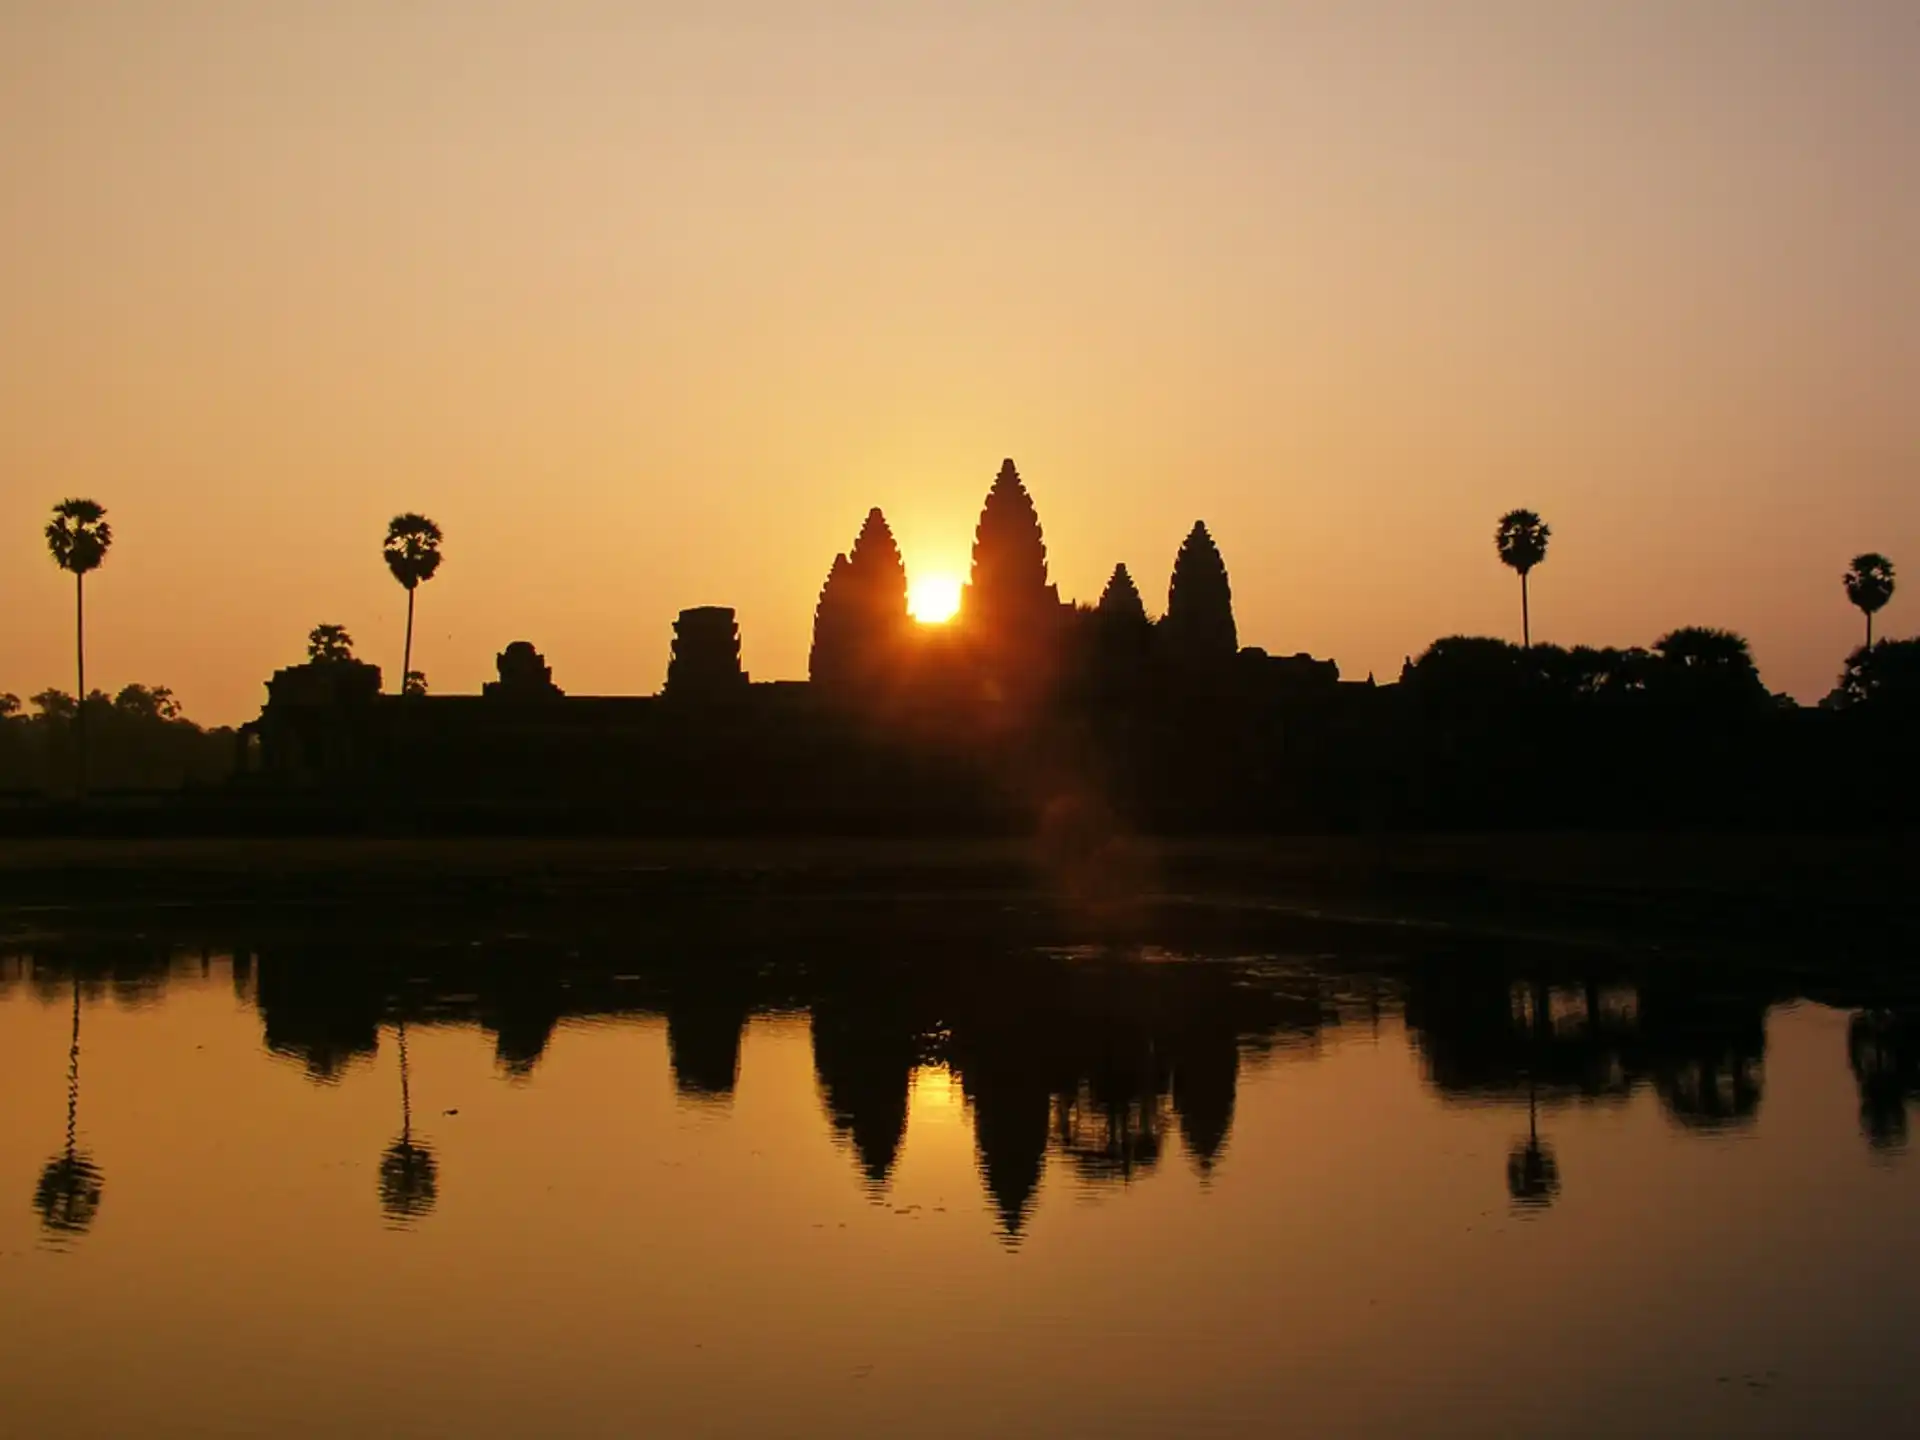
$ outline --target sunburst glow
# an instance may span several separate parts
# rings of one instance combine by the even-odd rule
[[[913,579],[909,589],[909,611],[918,622],[929,624],[940,624],[951,620],[959,610],[962,584],[956,577],[944,574],[930,574]]]

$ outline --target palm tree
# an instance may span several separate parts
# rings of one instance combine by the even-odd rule
[[[78,794],[84,796],[86,785],[86,700],[84,634],[84,576],[101,565],[112,542],[112,528],[107,522],[105,508],[92,499],[68,498],[58,503],[44,532],[48,548],[57,566],[76,577],[76,651],[77,655],[76,730],[77,747],[76,780]]]
[[[1866,622],[1866,644],[1870,649],[1873,644],[1873,615],[1888,603],[1895,589],[1894,566],[1888,558],[1875,552],[1866,552],[1854,557],[1844,578],[1844,584],[1848,600],[1863,612]]]
[[[1521,580],[1523,608],[1523,645],[1531,648],[1528,579],[1531,570],[1546,558],[1551,529],[1536,512],[1526,509],[1514,509],[1502,517],[1496,529],[1496,548],[1501,562],[1518,572]]]
[[[35,1190],[34,1206],[45,1229],[58,1237],[78,1236],[90,1228],[98,1209],[103,1186],[101,1172],[91,1157],[77,1148],[77,1113],[81,995],[78,973],[73,978],[73,1012],[69,1062],[67,1119],[64,1152],[45,1164]]]
[[[384,1153],[380,1164],[379,1189],[382,1207],[389,1219],[399,1226],[430,1214],[437,1200],[437,1163],[429,1147],[412,1137],[409,1073],[405,1022],[403,1017],[397,1025],[403,1124],[401,1135]]]
[[[440,564],[442,532],[435,522],[420,514],[409,512],[395,517],[390,523],[384,544],[384,557],[391,573],[408,591],[408,610],[402,674],[404,694],[406,678],[412,673],[411,648],[413,635],[415,591],[419,585],[433,578]]]

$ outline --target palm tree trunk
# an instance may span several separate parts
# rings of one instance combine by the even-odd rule
[[[81,997],[79,979],[77,973],[73,976],[73,1014],[69,1061],[68,1102],[65,1155],[69,1168],[73,1166],[77,1145],[77,1103],[80,1048]]]
[[[405,695],[411,673],[411,648],[414,624],[415,589],[411,585],[408,589],[408,608],[405,644],[403,654],[403,669],[401,695]]]
[[[1523,648],[1531,649],[1530,630],[1530,612],[1528,575],[1527,571],[1521,571],[1523,606]]]
[[[409,1076],[405,1020],[401,1018],[397,1023],[397,1038],[403,1109],[402,1145],[410,1149],[411,1116]]]
[[[1866,622],[1866,646],[1870,650],[1873,644],[1873,626],[1872,611],[1865,612]]]
[[[84,574],[76,574],[76,654],[77,658],[76,731],[76,794],[83,799],[87,788],[86,696],[84,634]]]

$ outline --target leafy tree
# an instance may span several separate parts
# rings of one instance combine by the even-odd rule
[[[1181,546],[1170,579],[1168,606],[1160,630],[1174,651],[1192,657],[1230,657],[1238,652],[1237,631],[1233,615],[1230,583],[1224,562],[1204,522],[1197,521]]]
[[[1624,648],[1578,646],[1563,653],[1555,647],[1533,647],[1533,655],[1546,660],[1558,688],[1577,698],[1611,702],[1644,694],[1648,667],[1653,662],[1649,652],[1638,647]]]
[[[1896,641],[1881,641],[1855,650],[1849,657],[1836,689],[1822,702],[1826,708],[1845,709],[1859,706],[1920,711],[1920,638]]]
[[[114,538],[103,506],[89,498],[68,498],[58,503],[44,532],[49,551],[57,566],[76,577],[76,628],[77,694],[86,696],[84,578],[102,564]],[[84,796],[86,788],[86,727],[84,706],[77,713],[76,790]]]
[[[174,722],[182,717],[181,708],[169,687],[160,686],[151,687],[130,683],[113,698],[113,709],[117,714],[138,721]]]
[[[1650,672],[1651,688],[1673,699],[1693,703],[1757,703],[1768,698],[1745,639],[1733,631],[1708,627],[1682,627],[1660,638],[1652,648],[1657,661]]]
[[[1528,653],[1504,640],[1490,637],[1451,636],[1438,639],[1403,671],[1403,680],[1416,695],[1446,703],[1484,701],[1510,697],[1527,688],[1530,673]]]
[[[1849,601],[1863,612],[1866,623],[1866,644],[1870,649],[1873,644],[1873,615],[1888,603],[1895,590],[1894,566],[1888,558],[1875,552],[1866,552],[1854,557],[1844,578],[1844,585]]]
[[[394,517],[389,525],[383,548],[384,557],[390,571],[408,592],[408,606],[405,645],[403,655],[403,695],[405,691],[405,678],[412,675],[411,654],[417,588],[434,577],[441,563],[442,531],[436,523],[423,515],[410,512]]]
[[[17,716],[22,708],[20,698],[12,693],[0,693],[0,720],[11,719]]]
[[[353,640],[344,626],[323,623],[313,628],[308,637],[308,658],[310,663],[322,664],[345,663],[353,660]]]
[[[1501,562],[1518,573],[1521,581],[1523,608],[1523,645],[1531,648],[1529,582],[1530,571],[1546,558],[1551,529],[1536,512],[1526,509],[1515,509],[1501,517],[1496,530],[1496,548]]]
[[[58,723],[72,723],[78,711],[73,695],[51,688],[31,696],[30,702],[38,712],[41,719]]]
[[[427,677],[423,671],[409,670],[406,674],[402,693],[409,696],[424,696],[428,694],[429,688]]]

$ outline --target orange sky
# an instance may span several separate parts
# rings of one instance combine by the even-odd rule
[[[71,492],[108,504],[119,543],[91,590],[92,681],[170,683],[200,719],[243,719],[316,621],[346,623],[364,655],[397,672],[404,599],[377,556],[386,518],[420,508],[447,530],[447,565],[424,592],[416,657],[440,692],[476,689],[509,639],[533,639],[574,693],[654,690],[678,607],[734,604],[756,677],[801,676],[817,586],[871,503],[887,509],[912,571],[964,569],[978,505],[1002,455],[1014,456],[1036,495],[1063,595],[1089,599],[1124,559],[1157,609],[1181,534],[1205,517],[1229,562],[1243,641],[1387,674],[1441,632],[1518,632],[1517,586],[1492,556],[1492,522],[1513,504],[1540,508],[1557,534],[1534,590],[1539,639],[1640,644],[1678,623],[1728,624],[1749,635],[1770,684],[1817,698],[1861,628],[1838,586],[1848,556],[1871,546],[1908,567],[1882,631],[1913,634],[1920,565],[1920,10],[1902,0],[1212,4],[569,3],[331,1],[0,4],[0,690],[71,686],[69,588],[40,548],[46,507]]]

